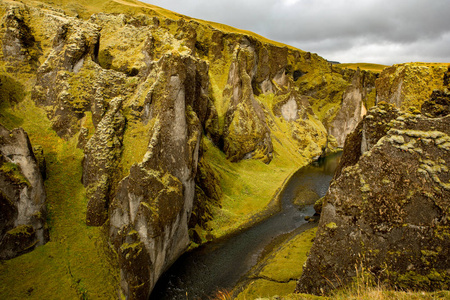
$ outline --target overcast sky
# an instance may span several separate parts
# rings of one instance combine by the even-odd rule
[[[273,40],[279,41],[307,51],[314,52],[329,60],[343,62],[370,62],[390,65],[396,63],[416,61],[431,62],[450,62],[450,0],[280,0],[141,0],[188,16],[221,23],[252,31]]]

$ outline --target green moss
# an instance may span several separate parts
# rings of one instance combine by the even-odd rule
[[[8,235],[24,235],[29,236],[33,234],[34,232],[34,228],[30,225],[21,225],[12,229],[7,232]]]
[[[21,171],[20,166],[14,163],[10,162],[4,162],[0,167],[0,171],[4,173],[13,181],[17,184],[25,184],[29,186],[30,186],[30,182],[28,180],[23,174]]]
[[[285,242],[260,263],[263,266],[260,271],[252,276],[255,279],[251,281],[237,297],[237,299],[254,299],[260,297],[273,297],[278,296],[283,297],[292,293],[296,286],[297,279],[302,275],[302,266],[306,261],[308,253],[313,243],[317,228],[313,228],[297,235]]]
[[[235,298],[239,300],[254,299],[258,299],[275,296],[276,295],[281,296],[285,295],[290,294],[295,290],[296,285],[296,281],[294,280],[290,282],[286,283],[282,283],[274,282],[269,280],[261,279],[257,279],[253,281],[246,287],[244,291]]]
[[[303,265],[306,261],[308,253],[313,244],[313,240],[317,232],[317,228],[312,228],[296,236],[292,239],[281,246],[271,258],[267,261],[267,265],[263,268],[259,275],[265,277],[270,278],[276,281],[282,281],[284,282],[300,278],[303,270]]]

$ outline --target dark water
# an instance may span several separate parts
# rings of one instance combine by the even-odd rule
[[[292,199],[302,191],[311,190],[315,192],[319,198],[325,195],[341,154],[334,154],[299,170],[292,176],[282,192],[282,210],[278,213],[251,228],[225,240],[208,244],[193,251],[182,255],[175,263],[159,280],[150,298],[151,300],[166,299],[175,300],[180,299],[209,299],[216,291],[225,289],[229,290],[234,287],[241,277],[251,269],[258,261],[258,257],[264,248],[277,236],[288,233],[306,224],[304,217],[314,215],[314,210],[311,204],[300,210],[292,203]]]

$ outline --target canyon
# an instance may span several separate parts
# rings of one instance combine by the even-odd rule
[[[409,138],[423,138],[409,135],[403,131],[425,130],[428,125],[441,133],[436,139],[448,137],[447,65],[412,63],[391,66],[380,72],[340,67],[315,54],[269,40],[255,34],[223,25],[192,18],[136,1],[83,1],[84,6],[71,1],[21,1],[2,0],[0,4],[1,26],[0,81],[0,166],[2,218],[0,244],[1,267],[0,277],[5,284],[0,294],[54,298],[55,293],[64,291],[70,297],[147,299],[160,276],[187,250],[247,228],[280,209],[276,196],[284,181],[298,169],[324,156],[344,148],[343,164],[366,159],[381,137],[387,134],[386,143],[397,149],[415,150]],[[435,187],[447,194],[448,150],[445,141],[438,165],[425,162],[428,149],[422,149],[423,170],[433,177],[427,170],[440,168],[442,186],[434,179]],[[337,231],[324,229],[324,222],[342,225],[330,217],[333,200],[330,193],[325,199],[319,231],[333,234]],[[400,134],[388,134],[387,123],[403,117],[404,127],[388,126]],[[366,128],[379,123],[369,121],[379,117],[383,133],[373,133]],[[33,278],[45,266],[53,275]],[[319,293],[316,287],[304,289],[300,283],[297,290]],[[359,147],[346,146],[353,137]],[[16,276],[30,273],[20,284]],[[338,173],[349,176],[343,165]],[[355,197],[365,196],[354,190]],[[435,100],[427,102],[433,92]],[[374,184],[384,179],[375,177]],[[429,118],[439,119],[435,125]],[[421,129],[409,125],[416,122]]]

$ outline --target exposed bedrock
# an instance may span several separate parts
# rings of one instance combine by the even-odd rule
[[[192,86],[192,82],[198,81],[205,67],[204,62],[197,60],[190,56],[166,55],[157,63],[157,67],[147,80],[154,80],[150,94],[149,113],[151,125],[149,132],[150,139],[147,151],[142,162],[131,167],[130,174],[119,183],[116,196],[110,206],[110,237],[118,252],[121,271],[121,287],[123,294],[132,299],[146,299],[161,273],[185,250],[189,243],[188,224],[192,210],[195,190],[195,178],[198,160],[198,152],[202,129],[202,125],[196,112],[203,108],[197,102],[203,93],[200,86]]]
[[[377,103],[384,101],[395,105],[399,108],[406,110],[411,107],[420,108],[423,102],[428,99],[432,91],[437,89],[440,90],[446,85],[443,81],[443,76],[449,67],[442,65],[429,65],[418,63],[406,63],[404,64],[394,65],[383,70],[376,82],[377,98]]]
[[[365,71],[360,71],[359,69],[353,74],[352,83],[346,89],[342,97],[342,102],[339,110],[334,119],[329,123],[329,133],[335,137],[339,147],[343,147],[347,135],[353,131],[365,115],[368,107],[375,105],[373,101],[375,89],[375,81],[376,77],[375,74]]]
[[[84,148],[83,173],[83,183],[86,188],[86,195],[89,199],[86,216],[86,221],[87,225],[101,226],[107,220],[108,216],[108,209],[111,195],[113,195],[114,184],[118,179],[117,169],[119,165],[123,142],[123,134],[125,123],[125,119],[121,112],[123,98],[115,98],[109,102],[107,111],[98,125],[94,134],[89,140]]]
[[[257,66],[255,50],[249,45],[244,44],[236,47],[230,69],[228,77],[227,87],[224,91],[224,101],[229,102],[229,107],[225,117],[224,132],[224,151],[231,161],[238,161],[244,158],[259,156],[267,163],[271,162],[273,146],[270,135],[270,130],[266,123],[264,113],[262,108],[253,95],[252,81],[255,75]]]
[[[37,246],[45,244],[48,240],[48,230],[46,226],[46,208],[45,204],[46,196],[42,174],[39,168],[39,164],[33,152],[28,136],[22,128],[16,129],[10,131],[0,125],[0,241],[0,259],[9,259],[32,250]],[[45,164],[44,160],[41,165]]]

